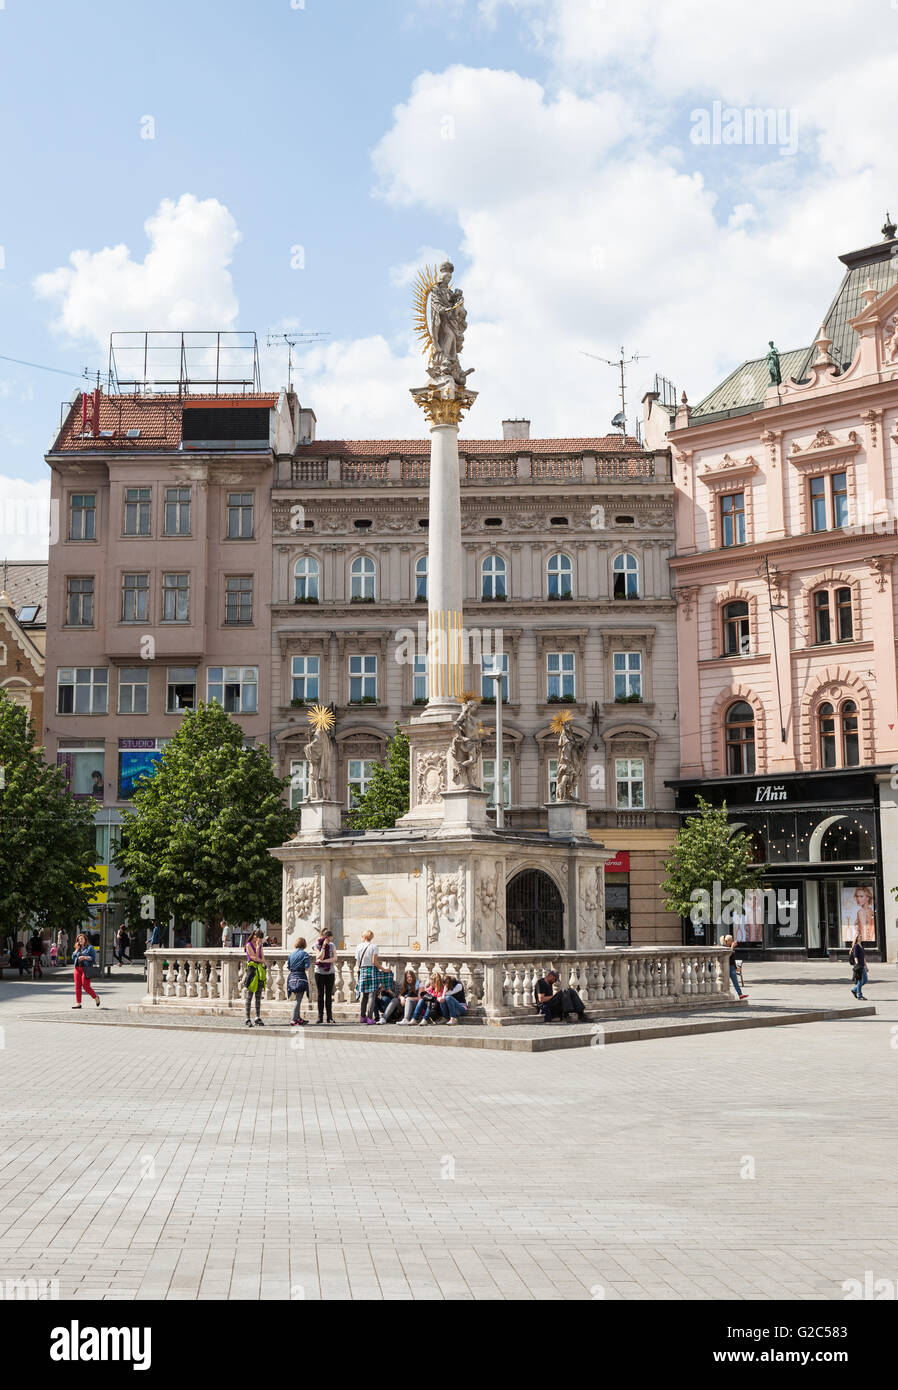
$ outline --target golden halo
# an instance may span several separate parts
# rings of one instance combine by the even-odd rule
[[[415,332],[422,344],[422,355],[432,361],[435,348],[431,335],[428,317],[428,298],[438,279],[438,267],[425,266],[418,272],[414,285],[414,294],[413,298],[414,314],[413,324]]]
[[[550,728],[553,733],[559,734],[565,726],[572,720],[573,716],[569,710],[565,710],[556,714],[551,721]]]
[[[334,726],[335,720],[332,711],[326,707],[316,704],[308,711],[308,722],[316,731],[329,730]]]
[[[472,701],[479,703],[481,698],[475,690],[463,690],[458,697],[461,703]]]

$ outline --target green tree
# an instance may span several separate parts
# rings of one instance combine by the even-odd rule
[[[46,764],[26,711],[9,699],[0,689],[0,930],[18,933],[34,925],[54,933],[63,927],[70,933],[89,917],[89,903],[101,881],[95,871],[96,843],[92,800],[75,800],[69,792],[63,770]]]
[[[277,778],[266,747],[243,747],[243,730],[214,702],[185,713],[175,735],[164,750],[153,776],[141,779],[134,791],[131,810],[124,814],[122,842],[115,861],[128,880],[132,894],[151,899],[150,918],[165,922],[173,914],[177,927],[198,919],[210,927],[222,918],[236,923],[264,918],[279,920],[281,905],[281,867],[268,850],[285,842],[295,831],[296,814],[288,809],[282,794],[289,779]]]
[[[388,740],[386,761],[376,765],[366,791],[347,815],[347,823],[350,828],[356,830],[393,828],[397,819],[408,811],[410,802],[410,769],[409,740],[396,723],[394,736]]]
[[[762,871],[753,861],[753,847],[749,836],[742,832],[734,832],[728,821],[726,803],[719,810],[699,796],[697,800],[697,814],[689,817],[678,832],[669,856],[663,864],[667,875],[660,886],[666,897],[666,909],[697,921],[713,921],[717,924],[731,925],[733,911],[739,912],[744,894],[761,885]]]

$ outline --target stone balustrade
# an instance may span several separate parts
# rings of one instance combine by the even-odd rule
[[[457,976],[465,986],[470,1016],[489,1024],[533,1019],[535,982],[550,968],[558,971],[562,986],[576,988],[590,1014],[649,1011],[720,1004],[729,1000],[728,947],[613,947],[602,951],[544,951],[438,954],[384,949],[378,955],[400,981],[405,968],[416,970],[419,980],[428,981],[433,971]],[[148,993],[139,1008],[168,1008],[187,1012],[224,1013],[244,1008],[246,959],[242,949],[151,949],[146,952]],[[355,951],[339,951],[336,959],[334,1001],[335,1017],[350,1018],[357,1014]],[[287,951],[266,950],[267,981],[263,1002],[278,1016],[287,1016],[293,1005],[287,999]],[[316,992],[312,981],[312,1006]]]

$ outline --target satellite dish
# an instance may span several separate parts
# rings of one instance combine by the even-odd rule
[[[623,429],[626,422],[624,412],[618,412],[613,418],[611,422],[612,427]]]

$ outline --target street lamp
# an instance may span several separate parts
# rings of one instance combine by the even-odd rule
[[[495,711],[496,709],[495,726],[496,756],[494,782],[494,789],[497,789],[496,802],[496,830],[504,829],[504,770],[502,713],[504,672],[493,672],[488,675],[495,683],[496,696]]]

